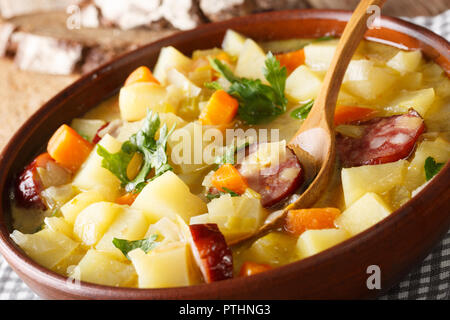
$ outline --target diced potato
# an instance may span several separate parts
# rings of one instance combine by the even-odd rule
[[[435,94],[443,98],[448,98],[450,95],[450,79],[446,76],[441,76],[435,85]]]
[[[118,197],[121,183],[119,179],[112,173],[108,170],[102,167],[102,162],[103,158],[97,154],[97,147],[95,147],[88,158],[77,173],[73,181],[73,185],[83,191],[92,190],[97,190],[109,200],[113,201]],[[102,146],[111,153],[115,153],[119,151],[122,144],[107,133],[98,144]]]
[[[160,113],[159,116],[161,124],[160,125],[160,129],[165,123],[169,131],[174,125],[176,130],[177,129],[185,126],[187,122],[173,113]],[[158,131],[157,136],[159,136],[159,132]]]
[[[319,230],[308,230],[301,234],[297,242],[296,248],[298,257],[302,259],[316,254],[340,243],[348,239],[350,236],[348,232],[344,230],[338,229],[323,229]]]
[[[98,202],[107,200],[105,196],[99,192],[95,190],[89,190],[91,191],[84,192],[79,194],[60,208],[65,220],[69,223],[73,225],[79,213],[91,204]]]
[[[164,217],[175,219],[176,214],[180,215],[186,222],[193,216],[207,212],[206,204],[201,199],[190,192],[188,186],[179,178],[171,170],[162,175],[147,184],[133,203],[132,208],[138,209],[143,211],[150,222],[155,222]]]
[[[211,223],[209,220],[209,215],[210,214],[207,213],[203,214],[191,217],[190,221],[189,222],[190,225],[197,224],[204,224]]]
[[[235,71],[235,73],[238,77],[242,77],[252,79],[259,79],[264,82],[267,82],[264,76],[263,71],[265,64],[266,55],[259,45],[254,41],[250,39],[246,39],[244,43],[241,51],[240,52]]]
[[[74,268],[75,268],[82,259],[86,254],[86,249],[82,246],[78,246],[78,247],[62,260],[54,267],[53,268],[54,271],[60,274],[65,276],[69,276]]]
[[[121,88],[119,96],[119,105],[121,114],[121,118],[127,121],[137,121],[145,118],[149,109],[155,112],[174,112],[176,108],[167,102],[167,92],[165,88],[160,85],[153,83],[135,83]]]
[[[320,42],[310,44],[304,47],[305,60],[305,64],[310,68],[315,71],[319,71],[324,72],[329,68],[330,64],[337,46],[338,40],[332,40],[328,41]]]
[[[117,130],[115,136],[118,141],[122,143],[128,140],[129,140],[130,137],[141,129],[144,123],[145,119],[141,119],[143,120],[130,122],[126,121],[122,121],[121,125]]]
[[[344,211],[335,221],[336,225],[348,231],[353,236],[371,227],[389,215],[392,211],[379,195],[372,192],[369,192],[360,198]]]
[[[426,113],[433,103],[435,97],[435,93],[433,88],[426,89],[422,89],[413,91],[404,91],[400,92],[394,100],[389,104],[390,106],[386,109],[395,113],[406,113],[410,107],[415,110],[423,117],[425,117]]]
[[[405,176],[408,165],[407,160],[398,160],[400,161],[376,165],[369,165],[342,169],[341,174],[342,184],[345,202],[347,208],[353,203],[366,193],[371,192],[382,194],[388,191],[397,185],[402,184]]]
[[[123,207],[121,211],[117,215],[117,217],[97,244],[95,248],[99,251],[107,252],[114,256],[118,260],[127,260],[124,254],[112,244],[113,238],[130,240],[130,241],[143,239],[148,228],[148,223],[146,218],[141,211],[125,207]]]
[[[173,68],[167,71],[167,79],[168,83],[173,85],[183,90],[184,95],[188,97],[194,97],[198,96],[201,92],[201,88],[197,86],[188,79],[184,74]]]
[[[192,174],[199,171],[204,168],[208,167],[213,162],[214,154],[208,155],[204,152],[206,148],[214,147],[214,141],[209,140],[207,133],[215,133],[221,137],[223,137],[220,131],[211,129],[209,132],[208,127],[202,125],[197,122],[190,122],[185,126],[174,131],[170,136],[168,140],[168,152],[171,156],[171,161],[177,173],[188,174]]]
[[[286,92],[289,97],[297,101],[303,101],[316,98],[321,86],[322,82],[318,75],[313,72],[305,65],[301,65],[292,72],[289,76],[286,81]]]
[[[116,218],[118,214],[122,211],[122,207],[118,204],[107,202],[99,202],[92,204],[79,213],[74,224],[74,233],[76,237],[86,245],[91,246],[95,245],[100,240]]]
[[[224,39],[222,43],[222,47],[224,51],[233,56],[239,56],[240,52],[241,52],[243,47],[246,40],[246,38],[242,35],[230,29],[228,29],[225,35]]]
[[[388,66],[398,71],[403,74],[404,73],[416,71],[422,59],[421,51],[417,50],[418,51],[400,51],[392,58],[386,63]]]
[[[354,96],[350,94],[344,90],[340,90],[338,95],[337,104],[338,105],[360,105],[360,100]]]
[[[136,249],[130,252],[129,255],[138,275],[139,288],[156,288],[169,287],[186,286],[196,284],[200,282],[199,270],[194,261],[189,244],[184,242],[177,242],[161,247],[155,249],[146,254],[140,249]]]
[[[95,136],[97,132],[102,126],[106,124],[107,123],[103,120],[93,119],[84,119],[77,118],[73,119],[70,126],[78,133],[82,136],[86,138],[87,140],[92,141]]]
[[[244,253],[246,260],[255,262],[268,264],[276,266],[285,264],[289,262],[294,258],[293,253],[297,239],[289,235],[279,232],[272,232],[255,241],[248,250]]]
[[[445,132],[449,132],[450,114],[450,104],[446,100],[448,99],[443,99],[439,97],[435,97],[435,99],[431,107],[427,111],[425,121],[426,131],[431,132],[443,132],[445,137]],[[447,135],[448,139],[450,140],[450,136]],[[450,91],[450,85],[449,88]]]
[[[174,242],[177,242],[182,240],[181,236],[181,232],[177,223],[167,217],[163,217],[158,221],[154,224],[150,225],[146,233],[145,237],[147,238],[153,235],[158,235],[157,241],[163,244]]]
[[[352,60],[347,69],[343,82],[343,88],[351,94],[367,100],[373,100],[385,93],[387,89],[391,87],[397,78],[389,69],[376,66],[372,61],[365,59],[358,60]]]
[[[244,195],[235,197],[231,197],[229,194],[225,194],[216,199],[214,199],[208,203],[208,219],[209,223],[216,223],[227,241],[228,242],[254,233],[262,224],[267,215],[266,211],[262,206],[259,198]]]
[[[60,217],[46,217],[44,220],[44,224],[45,224],[47,228],[51,229],[52,231],[61,233],[65,235],[70,238],[73,238],[73,234],[72,225],[70,224],[64,219]]]
[[[450,142],[447,141],[440,137],[439,137],[432,141],[422,141],[418,146],[416,150],[413,158],[406,174],[405,181],[405,186],[411,191],[417,188],[426,182],[424,166],[426,158],[433,157],[437,163],[446,163],[450,158]]]
[[[15,243],[24,250],[26,254],[39,264],[47,268],[52,269],[60,263],[74,251],[79,245],[79,244],[62,233],[56,232],[49,228],[47,228],[33,234],[24,234],[17,230],[14,230],[11,236]]]
[[[179,231],[179,235],[182,242],[186,242],[191,243],[193,242],[193,240],[190,228],[186,221],[179,215],[176,215],[175,220],[175,221],[177,224]]]
[[[79,263],[73,270],[70,276],[75,279],[88,282],[104,285],[115,286],[113,287],[122,286],[131,286],[135,284],[136,280],[136,273],[132,265],[115,260],[114,257],[107,253],[98,251],[91,249],[87,253]]]
[[[181,72],[185,73],[191,68],[192,64],[192,60],[173,47],[169,46],[161,49],[153,74],[162,85],[167,85],[167,71],[170,69],[175,68]]]
[[[312,42],[312,43],[304,47],[305,60],[305,64],[312,70],[318,72],[322,74],[326,72],[330,65],[336,49],[339,39],[332,39],[327,41]],[[362,43],[356,51],[353,59],[357,58],[361,58],[361,53],[363,45]]]
[[[385,63],[395,56],[400,50],[400,49],[391,46],[376,42],[372,41],[364,41],[362,44],[364,48],[362,53],[370,59],[375,61],[379,63]]]

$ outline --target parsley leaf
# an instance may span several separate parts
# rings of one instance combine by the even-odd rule
[[[135,249],[139,248],[141,249],[146,253],[147,253],[153,249],[156,245],[156,241],[158,237],[158,235],[154,234],[148,238],[140,240],[131,241],[123,239],[113,238],[112,242],[115,247],[117,248],[129,259],[128,253]]]
[[[442,168],[444,165],[444,163],[436,163],[435,159],[431,157],[427,157],[425,161],[424,167],[425,171],[426,179],[428,181],[432,179]]]
[[[308,102],[293,110],[290,114],[291,117],[295,119],[302,119],[302,120],[306,119],[314,104],[314,100],[312,100]]]
[[[155,141],[155,136],[160,126],[160,120],[157,113],[149,112],[142,128],[136,134],[132,135],[128,141],[124,142],[119,152],[112,154],[99,144],[97,152],[103,158],[102,162],[102,166],[118,177],[127,192],[140,191],[145,186],[147,182],[155,178],[172,169],[168,162],[166,151],[167,147],[167,140],[174,128],[172,128],[169,132],[165,123],[161,128],[159,134],[159,139]],[[127,169],[130,162],[136,152],[143,154],[143,162],[139,172],[133,180],[128,179]],[[153,178],[147,180],[147,178],[153,168],[155,173]]]
[[[214,193],[216,194],[210,193],[209,192],[206,196],[208,200],[212,200],[216,198],[219,198],[221,195],[230,194],[231,197],[235,197],[239,196],[239,194],[227,188],[222,188],[226,191],[225,192],[219,191],[219,193]]]
[[[98,144],[97,154],[103,157],[102,163],[102,167],[108,170],[113,173],[117,177],[118,177],[122,184],[125,184],[129,182],[127,174],[127,169],[128,165],[132,158],[134,153],[128,153],[124,147],[126,145],[124,144],[119,152],[112,154],[107,151],[104,147]]]
[[[288,102],[284,94],[285,90],[285,86],[287,77],[287,71],[286,67],[281,67],[280,62],[275,58],[271,52],[269,52],[266,59],[265,64],[266,68],[263,71],[264,75],[267,80],[271,85],[274,91],[276,97],[275,104],[282,106],[286,106]]]
[[[287,71],[285,67],[281,67],[280,64],[273,55],[269,52],[266,58],[265,65],[263,72],[265,77],[271,86],[264,84],[258,79],[254,79],[240,78],[234,75],[232,71],[223,63],[219,59],[209,60],[212,67],[231,83],[228,93],[236,98],[239,102],[239,106],[238,113],[242,120],[249,124],[257,124],[271,119],[285,112],[287,103],[284,93],[287,75]]]

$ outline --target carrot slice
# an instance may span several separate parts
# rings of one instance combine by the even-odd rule
[[[47,150],[49,154],[55,161],[73,172],[79,169],[91,152],[93,148],[93,145],[82,137],[74,130],[70,127],[64,124],[52,136],[48,143]]]
[[[222,125],[230,123],[233,119],[237,113],[239,104],[237,100],[231,96],[224,90],[217,90],[211,97],[206,105],[202,111],[200,117],[201,122],[206,125]]]
[[[377,111],[371,108],[362,107],[356,106],[346,106],[340,105],[342,106],[337,106],[335,111],[334,122],[336,126],[341,124],[350,123],[356,121],[368,120],[376,115]]]
[[[215,56],[215,58],[221,61],[225,62],[232,63],[232,61],[229,55],[225,52],[221,52]]]
[[[126,193],[126,194],[116,199],[115,203],[122,205],[129,205],[131,206],[137,197],[138,195],[138,193],[134,193],[130,192],[131,193]]]
[[[239,276],[249,276],[266,271],[272,269],[271,265],[266,264],[254,263],[255,262],[245,261],[240,270]]]
[[[158,80],[154,77],[150,69],[145,66],[140,66],[142,67],[139,67],[130,74],[127,79],[125,83],[125,86],[140,82],[152,82],[158,84],[160,84]]]
[[[212,179],[212,183],[219,191],[226,192],[230,190],[239,194],[244,194],[248,186],[248,185],[245,179],[233,165],[229,164],[224,164],[214,173]]]
[[[305,63],[305,56],[304,51],[305,50],[301,49],[296,51],[295,51],[276,55],[276,59],[280,62],[281,66],[285,66],[289,74],[299,66]]]
[[[336,208],[310,208],[308,209],[290,210],[286,216],[285,229],[289,232],[296,235],[300,235],[305,231],[311,229],[324,229],[335,228],[334,221],[340,214],[340,210]]]

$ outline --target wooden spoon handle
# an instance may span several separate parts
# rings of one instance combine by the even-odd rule
[[[324,116],[331,128],[333,126],[334,112],[340,87],[349,63],[353,55],[364,36],[365,33],[368,28],[368,19],[373,14],[369,10],[371,6],[376,6],[381,7],[387,0],[361,0],[347,24],[341,37],[327,73],[324,79],[322,86],[321,93],[316,100],[313,108],[317,106],[322,109],[322,116]]]

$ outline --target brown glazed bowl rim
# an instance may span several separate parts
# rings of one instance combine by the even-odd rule
[[[368,240],[378,236],[385,230],[395,230],[402,220],[412,213],[412,208],[430,196],[434,188],[443,184],[450,187],[450,166],[448,162],[438,175],[417,195],[401,208],[371,228],[330,249],[308,258],[249,277],[241,277],[209,284],[203,284],[187,287],[152,289],[122,288],[106,286],[82,282],[76,285],[69,284],[67,278],[37,264],[15,245],[9,236],[10,231],[6,222],[6,208],[3,200],[0,206],[0,252],[12,267],[15,270],[37,281],[48,290],[64,292],[69,296],[106,299],[189,299],[193,297],[218,298],[230,296],[227,292],[238,291],[242,288],[255,285],[262,289],[264,284],[275,283],[278,279],[287,278],[293,273],[301,273],[327,261],[331,261],[345,252],[355,251]],[[95,79],[101,74],[109,72],[123,60],[132,58],[145,48],[166,46],[180,39],[201,37],[212,30],[223,31],[229,28],[233,29],[246,24],[257,24],[261,21],[273,21],[287,19],[299,20],[306,19],[324,19],[336,21],[347,21],[352,12],[340,10],[323,10],[309,9],[307,10],[292,10],[263,13],[200,26],[196,29],[179,33],[157,41],[124,55],[82,77],[58,94],[43,106],[26,121],[15,134],[1,153],[0,162],[0,190],[4,199],[8,193],[7,176],[12,164],[21,155],[14,155],[15,146],[23,139],[29,139],[27,131],[42,124],[47,113],[57,108],[61,114],[61,105],[71,94]],[[449,75],[449,60],[450,44],[445,39],[422,27],[396,18],[382,16],[380,25],[386,29],[391,29],[417,39],[423,45],[438,48],[440,56],[434,57]],[[391,286],[409,270],[401,270],[388,285]],[[425,257],[426,251],[416,258],[416,263]],[[367,297],[373,297],[381,293],[368,294]],[[111,93],[117,92],[117,88],[112,88]],[[441,237],[445,234],[441,231],[437,238]],[[326,35],[319,30],[318,36]],[[274,293],[273,298],[277,298],[278,294]],[[371,36],[367,39],[374,40]]]

